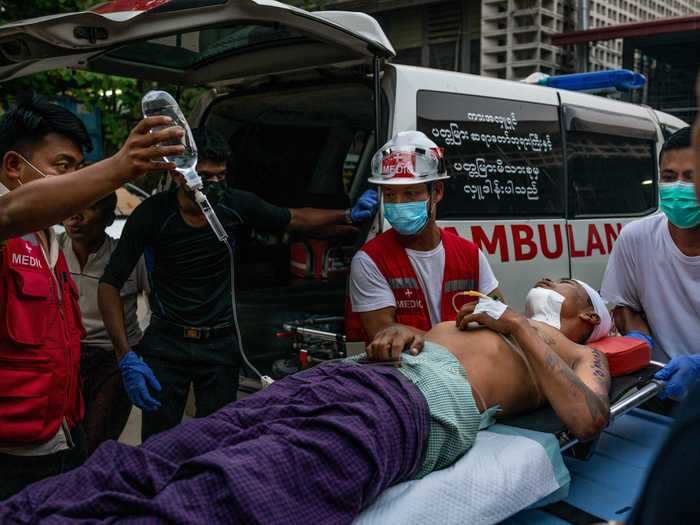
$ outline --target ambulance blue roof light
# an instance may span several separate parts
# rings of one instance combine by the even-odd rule
[[[598,91],[613,88],[623,91],[641,88],[647,81],[644,75],[625,69],[618,69],[614,70],[569,74],[565,75],[549,76],[538,80],[537,84],[555,88],[576,91]]]

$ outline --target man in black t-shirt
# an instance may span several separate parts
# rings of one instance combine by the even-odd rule
[[[236,399],[240,359],[232,318],[231,282],[228,250],[216,237],[180,175],[174,174],[178,191],[157,194],[145,200],[129,217],[116,250],[106,268],[99,287],[99,304],[106,327],[112,338],[126,388],[132,403],[146,411],[142,421],[142,439],[177,425],[182,417],[190,383],[194,385],[197,417],[206,416]],[[199,154],[198,172],[205,184],[204,190],[222,224],[229,234],[229,241],[235,243],[243,227],[252,227],[260,231],[308,231],[338,224],[355,224],[372,218],[377,204],[376,193],[367,192],[360,197],[356,205],[349,210],[288,209],[275,206],[250,193],[226,187],[226,162],[231,152],[223,138],[207,130],[193,130]],[[152,318],[141,345],[141,359],[128,346],[119,291],[144,251],[150,264]]]

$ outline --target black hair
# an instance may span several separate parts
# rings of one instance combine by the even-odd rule
[[[231,156],[231,149],[223,136],[219,133],[213,130],[205,128],[195,128],[191,130],[198,152],[198,158],[201,160],[215,162],[228,162]]]
[[[95,203],[89,208],[99,212],[107,221],[108,225],[112,224],[116,215],[116,209],[118,200],[116,192],[112,192]]]
[[[686,149],[691,147],[691,127],[689,126],[680,129],[673,133],[664,143],[661,150],[659,159],[661,160],[666,152],[681,149]]]
[[[17,97],[17,103],[12,109],[5,113],[0,121],[0,160],[9,150],[16,150],[30,158],[34,149],[49,133],[55,133],[67,137],[83,150],[92,151],[92,144],[86,128],[82,121],[74,114],[65,108],[33,94]]]

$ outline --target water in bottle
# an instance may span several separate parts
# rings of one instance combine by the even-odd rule
[[[142,98],[142,110],[145,117],[158,116],[167,116],[171,118],[174,126],[178,126],[184,129],[185,133],[180,140],[176,139],[160,144],[164,146],[182,144],[185,148],[185,152],[175,157],[163,157],[168,162],[176,164],[176,170],[184,176],[189,188],[193,190],[202,188],[202,182],[196,171],[197,159],[197,149],[188,123],[175,99],[166,91],[151,90]],[[151,132],[161,130],[164,126],[152,128]]]

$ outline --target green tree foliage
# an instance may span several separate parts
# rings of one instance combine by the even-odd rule
[[[190,88],[180,92],[176,86],[161,85],[157,83],[84,71],[63,69],[51,71],[0,83],[0,105],[4,108],[10,107],[15,97],[20,94],[32,91],[52,99],[65,96],[70,97],[89,108],[96,107],[101,111],[105,154],[111,154],[119,149],[133,126],[141,118],[140,103],[141,96],[147,91],[154,88],[167,89],[174,95],[179,94],[181,105],[186,115],[203,90]],[[0,25],[11,21],[59,13],[85,10],[103,2],[103,0],[0,0]]]

